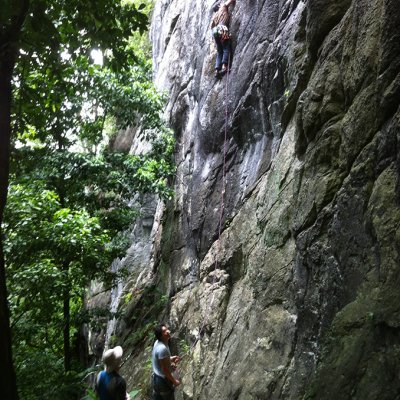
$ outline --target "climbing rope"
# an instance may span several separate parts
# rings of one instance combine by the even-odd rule
[[[213,278],[211,288],[216,282],[216,273],[219,263],[218,257],[220,253],[221,245],[221,239],[223,218],[225,209],[226,178],[226,156],[227,152],[228,130],[229,106],[228,101],[230,77],[230,54],[229,54],[225,86],[224,90],[225,104],[224,131],[223,153],[222,174],[222,187],[220,204],[218,229],[217,248],[214,257],[214,261]],[[213,290],[211,300],[207,304],[203,320],[199,328],[198,336],[191,345],[188,352],[190,355],[197,343],[204,334],[205,327],[207,326],[209,314],[215,299],[215,290]],[[177,377],[180,377],[178,367],[175,371]],[[185,357],[180,355],[181,359]]]
[[[222,225],[225,208],[226,179],[226,159],[227,147],[228,125],[229,110],[228,103],[229,88],[230,66],[230,53],[229,55],[226,75],[225,92],[225,116],[224,133],[223,152],[222,175],[222,186],[218,230],[217,247],[216,251],[214,255],[214,264],[212,284],[211,287],[213,287],[216,282],[216,272],[218,268],[219,262],[218,258],[220,254],[221,244]],[[200,328],[199,333],[200,337],[204,334],[204,330],[207,325],[208,321],[209,314],[213,304],[215,297],[215,290],[212,290],[212,294],[211,301],[207,305],[203,322]],[[194,342],[193,347],[196,344],[199,338]]]

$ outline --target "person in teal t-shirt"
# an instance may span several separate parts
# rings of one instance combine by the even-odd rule
[[[170,332],[169,328],[164,324],[159,324],[154,330],[156,340],[153,347],[152,354],[153,387],[153,400],[174,400],[175,396],[174,391],[176,386],[180,385],[180,381],[174,376],[173,371],[172,363],[177,363],[181,360],[179,356],[171,356],[169,348]]]

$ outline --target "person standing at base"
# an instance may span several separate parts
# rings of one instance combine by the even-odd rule
[[[161,324],[155,327],[154,332],[156,339],[152,350],[153,392],[153,400],[175,400],[175,387],[180,386],[180,381],[174,377],[172,363],[177,363],[181,360],[179,356],[172,356],[169,349],[170,331],[168,327],[164,324]]]
[[[213,8],[215,14],[212,20],[211,25],[212,32],[217,49],[217,54],[215,66],[215,77],[218,78],[222,77],[229,69],[231,61],[230,59],[231,55],[231,39],[229,30],[230,18],[229,5],[235,4],[235,0],[228,0],[222,4],[217,3]]]
[[[98,374],[95,388],[98,399],[103,400],[130,400],[130,396],[126,391],[127,386],[125,379],[120,376],[119,372],[122,362],[123,349],[118,345],[117,347],[107,350],[103,355],[102,359],[105,366],[105,369]]]

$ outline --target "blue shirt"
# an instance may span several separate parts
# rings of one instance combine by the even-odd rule
[[[105,369],[98,374],[96,385],[96,391],[98,395],[100,400],[125,400],[126,396],[126,382],[118,373],[114,371],[109,374]]]

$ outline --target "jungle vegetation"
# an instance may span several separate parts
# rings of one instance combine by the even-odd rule
[[[133,205],[140,193],[153,193],[168,199],[173,195],[167,183],[174,171],[173,159],[174,139],[160,117],[165,98],[151,84],[151,54],[146,35],[152,0],[121,0],[7,0],[2,2],[0,13],[0,91],[1,139],[0,212],[2,251],[0,255],[1,311],[1,364],[7,389],[4,399],[80,398],[88,365],[80,340],[83,324],[90,324],[92,316],[84,308],[85,290],[92,279],[102,280],[110,288],[115,277],[109,270],[112,259],[123,254],[128,244],[124,232],[134,220],[138,211]],[[118,132],[130,127],[139,130],[139,136],[151,143],[151,149],[138,156],[114,150],[113,141]],[[94,54],[100,55],[100,61],[93,58]]]

